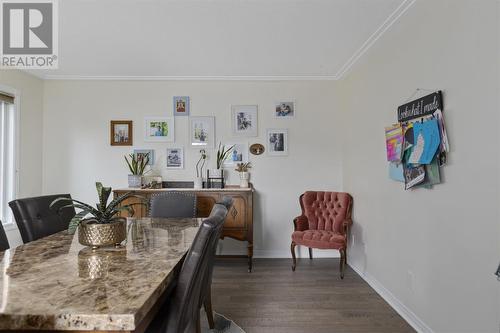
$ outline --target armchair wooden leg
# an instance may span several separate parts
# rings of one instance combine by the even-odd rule
[[[206,313],[209,326],[210,329],[214,329],[215,326],[214,321],[212,306],[211,297],[211,288],[209,288],[206,298],[204,302],[204,308]]]
[[[308,248],[309,252],[309,257],[311,261],[313,258],[312,252],[312,248]]]
[[[342,280],[344,277],[344,273],[346,261],[346,249],[341,249],[340,252],[341,257],[340,260],[340,276]]]
[[[296,261],[295,248],[296,244],[293,240],[291,243],[291,252],[293,261],[292,270],[293,271],[295,271],[296,267]]]

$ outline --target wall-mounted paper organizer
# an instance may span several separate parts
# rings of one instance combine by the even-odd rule
[[[437,91],[399,106],[397,110],[398,123],[392,125],[385,128],[387,159],[389,163],[389,177],[396,181],[403,182],[406,190],[419,187],[430,188],[434,185],[441,183],[441,170],[446,163],[449,150],[449,143],[443,115],[443,100],[441,91]]]

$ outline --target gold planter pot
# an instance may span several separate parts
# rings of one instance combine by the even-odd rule
[[[114,222],[103,224],[98,224],[92,219],[82,221],[78,228],[78,237],[80,244],[91,247],[94,249],[105,246],[110,246],[112,245],[119,246],[121,242],[126,239],[126,218],[117,218]]]

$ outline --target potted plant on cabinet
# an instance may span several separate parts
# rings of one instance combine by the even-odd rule
[[[67,203],[58,209],[59,212],[68,207],[73,207],[80,210],[71,220],[68,227],[68,233],[73,234],[78,227],[78,237],[80,244],[91,247],[95,249],[101,246],[118,245],[126,238],[126,218],[118,216],[120,212],[126,211],[130,217],[135,213],[133,207],[137,205],[146,205],[146,198],[128,192],[114,199],[108,204],[108,200],[111,193],[111,187],[105,187],[99,182],[95,182],[99,200],[95,208],[91,205],[85,203],[74,199],[62,197],[55,200],[49,205],[52,209],[57,202]],[[121,205],[125,200],[132,197],[139,198],[141,202],[136,202],[131,204]]]
[[[232,146],[226,149],[225,145],[222,145],[220,142],[217,150],[216,169],[212,169],[210,173],[211,176],[216,177],[222,177],[223,173],[222,174],[222,169],[224,161],[226,160],[231,152],[234,148],[235,145]]]
[[[126,162],[129,168],[130,172],[128,176],[128,186],[132,188],[140,188],[142,185],[143,175],[151,170],[145,171],[150,159],[149,154],[150,153],[146,153],[146,154],[140,157],[135,154],[129,154],[130,162],[126,155],[124,157]]]
[[[240,188],[248,188],[249,186],[249,174],[248,169],[252,168],[251,167],[250,162],[246,162],[248,163],[238,163],[236,168],[235,171],[239,172],[240,178]]]
[[[194,181],[194,187],[195,189],[199,189],[203,188],[203,168],[205,164],[207,157],[206,150],[202,149],[198,152],[200,152],[200,157],[196,165],[196,177]]]

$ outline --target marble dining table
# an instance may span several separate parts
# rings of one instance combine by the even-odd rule
[[[143,332],[171,291],[183,260],[195,237],[201,223],[201,219],[176,219],[143,218],[127,220],[127,240],[119,247],[107,247],[94,250],[79,244],[77,235],[71,235],[63,231],[0,253],[0,332],[6,331],[11,332],[39,331],[52,332],[62,331],[93,332]]]

